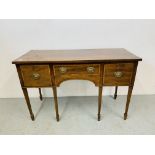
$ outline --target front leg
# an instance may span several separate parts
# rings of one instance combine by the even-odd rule
[[[28,93],[27,88],[22,88],[23,92],[27,105],[29,111],[32,121],[34,121],[35,117],[34,119],[34,114],[33,114],[31,106],[29,97]]]
[[[133,86],[129,86],[128,91],[127,99],[125,111],[124,116],[124,120],[128,119],[127,118],[128,110],[130,102],[131,96],[132,94]]]
[[[57,93],[57,91],[56,86],[51,87],[53,88],[53,92],[55,105],[56,117],[57,121],[59,121],[59,117],[58,106]]]

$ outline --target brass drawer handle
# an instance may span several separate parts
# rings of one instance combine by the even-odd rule
[[[61,67],[60,66],[59,71],[63,74],[67,72],[67,68],[65,67]]]
[[[119,78],[123,76],[123,72],[119,71],[115,72],[114,71],[114,76],[117,78]]]
[[[95,67],[87,67],[87,72],[90,73],[94,73],[95,71]]]
[[[40,78],[40,74],[38,73],[34,73],[33,72],[32,77],[34,80],[38,80]]]

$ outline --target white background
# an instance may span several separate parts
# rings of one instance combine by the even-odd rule
[[[64,20],[0,20],[0,97],[2,98],[23,97],[18,78],[15,66],[11,64],[12,60],[20,56],[28,51],[32,49],[70,49],[105,48],[125,48],[138,56],[142,57],[143,61],[139,63],[138,68],[133,94],[155,94],[155,25],[155,20],[86,20],[68,20],[62,19]],[[97,87],[94,86],[94,84],[88,81],[65,81],[58,89],[58,96],[82,96],[97,95],[98,91]],[[105,96],[106,95],[113,94],[115,88],[111,87],[106,87],[103,92]],[[44,96],[52,97],[52,89],[43,89]],[[38,96],[38,90],[35,89],[31,90],[29,88],[30,92],[30,96],[34,97]],[[120,94],[127,94],[127,88],[121,87],[118,92]]]
[[[46,154],[65,154],[69,155],[76,154],[88,154],[92,155],[97,154],[117,154],[124,155],[139,154],[143,155],[148,154],[154,154],[155,150],[154,151],[155,136],[120,136],[122,135],[114,136],[95,136],[91,135],[87,136],[34,136],[0,136],[0,143],[1,147],[0,152],[2,154],[13,154],[17,155],[22,153],[23,154],[42,154],[46,152]],[[142,19],[145,18],[149,19],[151,18],[155,18],[154,0],[114,0],[64,0],[27,0],[23,1],[19,0],[0,0],[0,17],[3,18],[77,18],[96,18],[115,19],[119,18],[123,19],[138,18]],[[152,51],[151,61],[147,58],[147,62],[152,63],[154,58]],[[1,52],[4,50],[1,45],[0,50],[0,60],[2,59],[1,56]],[[146,48],[145,54],[149,57],[149,53]],[[147,79],[152,78],[149,74]],[[0,72],[1,77],[3,72]],[[151,46],[153,49],[153,44]],[[104,131],[104,125],[103,128]]]

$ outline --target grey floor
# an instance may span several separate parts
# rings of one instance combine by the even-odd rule
[[[118,96],[117,100],[115,100],[110,96],[103,96],[102,116],[100,122],[97,121],[97,97],[67,97],[59,98],[59,106],[60,122],[56,122],[55,115],[53,100],[52,98],[45,98],[42,103],[38,98],[31,99],[32,108],[36,118],[34,122],[30,119],[28,111],[24,99],[0,99],[0,134],[62,134],[98,134],[155,134],[155,95],[148,95],[144,96],[132,96],[129,112],[128,118],[125,122],[123,119],[124,107],[125,109],[126,96]]]

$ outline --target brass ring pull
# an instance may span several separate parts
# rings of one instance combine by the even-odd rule
[[[123,76],[123,72],[119,71],[115,72],[114,71],[114,76],[117,78],[119,78]]]
[[[40,78],[40,74],[38,73],[34,73],[33,72],[32,77],[34,80],[38,80]]]
[[[87,67],[87,72],[90,73],[94,73],[95,71],[95,67]]]
[[[61,67],[60,66],[59,71],[63,74],[67,72],[67,68],[65,67]]]

